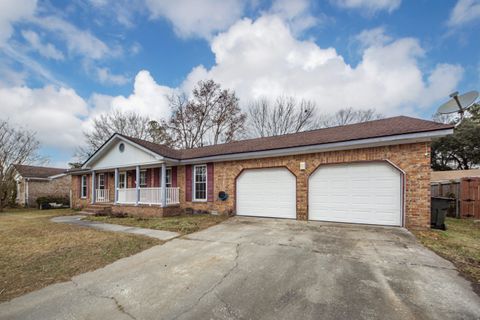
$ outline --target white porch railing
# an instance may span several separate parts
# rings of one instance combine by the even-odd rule
[[[96,202],[103,203],[108,202],[106,203],[110,202],[109,195],[109,189],[96,189]]]
[[[162,195],[161,188],[140,188],[140,194],[139,203],[146,204],[161,204]]]
[[[179,204],[179,188],[177,187],[167,187],[166,190],[166,203],[167,205],[174,204]]]
[[[138,203],[143,204],[150,204],[161,205],[163,195],[162,188],[139,188],[140,194]],[[136,188],[118,188],[118,203],[122,203],[129,204],[136,203]],[[166,204],[168,205],[179,204],[179,187],[166,187]]]
[[[135,204],[137,195],[136,190],[135,188],[119,188],[118,191],[118,203],[131,204]]]

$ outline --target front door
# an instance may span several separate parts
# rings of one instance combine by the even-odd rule
[[[98,175],[98,181],[97,200],[99,201],[104,201],[106,197],[105,190],[105,174],[102,173]]]
[[[126,172],[121,172],[120,174],[119,172],[119,177],[118,188],[121,189],[125,189],[126,187],[126,180],[127,182],[126,176]]]

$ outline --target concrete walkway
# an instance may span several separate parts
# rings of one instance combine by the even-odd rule
[[[87,216],[83,215],[73,215],[71,216],[61,216],[52,218],[51,221],[58,223],[64,223],[83,226],[90,227],[104,231],[108,231],[128,233],[147,236],[165,241],[168,241],[181,235],[175,232],[166,231],[150,229],[134,227],[111,224],[100,222],[85,220],[81,220]]]

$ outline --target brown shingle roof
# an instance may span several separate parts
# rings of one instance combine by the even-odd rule
[[[67,169],[47,167],[37,166],[24,165],[14,164],[13,166],[18,173],[23,177],[36,178],[46,178],[59,174],[64,173]]]
[[[165,146],[126,136],[124,137],[154,152],[163,156],[175,159],[193,159],[197,158],[230,154],[250,152],[271,150],[305,146],[349,141],[405,134],[425,132],[453,128],[453,126],[420,119],[403,116],[395,117],[365,122],[356,124],[333,127],[277,136],[236,141],[234,142],[190,149],[177,150]]]

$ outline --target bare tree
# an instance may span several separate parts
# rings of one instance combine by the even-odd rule
[[[168,121],[164,121],[162,124],[168,131],[176,146],[183,148],[192,148],[207,145],[229,142],[237,138],[243,130],[246,116],[241,111],[238,104],[238,99],[233,91],[222,89],[220,85],[211,80],[199,81],[192,93],[192,98],[189,99],[185,94],[180,94],[174,95],[169,98],[172,115]]]
[[[432,116],[432,120],[438,122],[448,124],[455,124],[460,120],[458,116],[459,115],[455,113],[453,114],[442,114],[437,112]]]
[[[115,111],[106,114],[102,114],[93,120],[93,126],[91,130],[84,132],[84,137],[86,141],[86,146],[78,149],[76,155],[81,160],[87,158],[103,145],[103,143],[115,133],[119,133],[136,138],[152,141],[159,138],[154,136],[159,132],[155,130],[155,125],[151,122],[150,118],[138,114],[133,112],[126,112]]]
[[[16,164],[24,164],[36,162],[42,158],[38,155],[39,143],[33,132],[15,128],[10,125],[7,121],[0,120],[0,213],[3,209],[14,196],[16,189],[16,185],[13,174],[13,170],[11,170],[11,165]]]
[[[160,122],[153,120],[149,122],[149,133],[151,142],[159,144],[163,144],[171,147],[174,146],[174,142],[168,131],[168,128]]]
[[[384,117],[381,113],[377,113],[375,109],[361,109],[357,110],[352,108],[345,108],[339,110],[331,116],[326,116],[322,122],[322,126],[325,127],[341,126],[351,124],[380,119]]]
[[[282,97],[277,98],[273,103],[266,99],[262,99],[252,102],[248,108],[248,123],[249,135],[253,137],[262,137],[279,135],[298,132],[318,128],[318,123],[315,103],[308,100],[298,100],[293,97]]]

